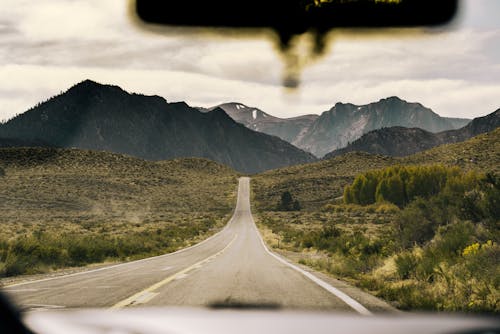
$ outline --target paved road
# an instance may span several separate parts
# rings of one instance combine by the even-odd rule
[[[222,231],[201,243],[178,252],[147,259],[85,272],[5,287],[4,290],[24,309],[78,308],[91,307],[119,308],[141,306],[178,305],[200,306],[215,303],[241,303],[275,305],[286,307],[309,309],[325,309],[358,312],[364,314],[370,313],[363,306],[326,283],[292,265],[267,250],[255,226],[250,209],[249,192],[249,178],[241,178],[239,184],[238,199],[233,217]]]

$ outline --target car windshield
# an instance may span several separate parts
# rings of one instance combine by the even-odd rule
[[[193,28],[147,26],[129,13],[134,7],[126,1],[6,0],[0,12],[0,276],[1,291],[24,312],[89,308],[120,309],[172,306],[313,310],[369,315],[405,311],[499,313],[500,134],[500,2],[493,0],[461,0],[457,16],[449,25],[428,28],[336,29],[327,34],[324,53],[309,55],[315,38],[307,34],[294,37],[286,54],[273,34],[259,30],[241,33]]]

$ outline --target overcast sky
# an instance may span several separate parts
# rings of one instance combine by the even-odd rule
[[[272,41],[268,39],[232,37],[218,38],[189,34],[152,34],[137,27],[127,15],[127,0],[3,0],[0,15],[0,119],[7,119],[87,78],[103,83],[117,84],[127,91],[164,96],[168,101],[187,101],[190,105],[209,107],[225,102],[238,101],[280,117],[289,117],[310,113],[320,113],[331,108],[337,102],[364,104],[396,95],[408,101],[421,103],[443,116],[472,118],[490,113],[500,107],[500,0],[463,0],[460,17],[452,29],[428,32],[410,36],[385,36],[336,34],[328,54],[304,70],[300,87],[293,93],[289,93],[281,86],[284,65],[275,51]]]

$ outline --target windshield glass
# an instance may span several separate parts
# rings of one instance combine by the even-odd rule
[[[264,32],[242,34],[178,28],[146,29],[129,15],[130,4],[125,1],[8,0],[0,13],[0,221],[0,282],[3,292],[24,311],[88,308],[119,309],[152,306],[200,306],[205,307],[325,310],[361,314],[415,310],[499,313],[500,130],[500,42],[499,2],[492,0],[463,0],[457,18],[446,27],[372,30],[339,29],[329,33],[326,52],[317,58],[300,51],[311,47],[313,38],[307,35],[292,39],[293,50],[283,55],[275,38]]]

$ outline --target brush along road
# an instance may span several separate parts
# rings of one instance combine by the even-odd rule
[[[250,205],[250,178],[241,178],[239,182],[238,197],[234,214],[224,229],[201,243],[174,253],[78,273],[8,286],[3,289],[24,310],[93,307],[99,307],[116,309],[141,306],[161,306],[165,305],[202,306],[217,304],[223,306],[240,305],[253,306],[332,310],[370,315],[372,311],[391,309],[385,303],[348,286],[301,268],[269,250],[264,244],[253,220]]]

